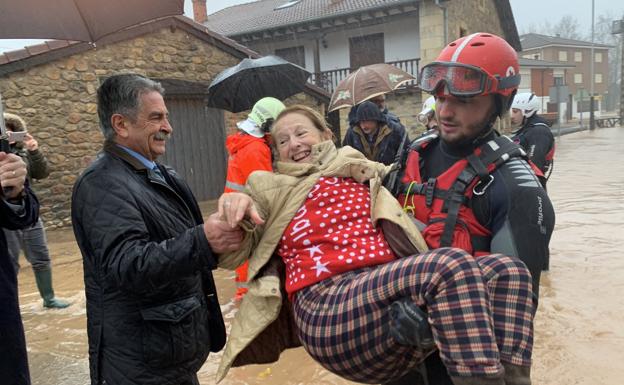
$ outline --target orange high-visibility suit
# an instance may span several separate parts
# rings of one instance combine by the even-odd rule
[[[238,132],[229,136],[226,140],[226,147],[229,153],[226,183],[224,192],[242,192],[248,177],[254,171],[261,170],[272,171],[271,150],[265,138],[258,138],[242,132]],[[248,262],[245,263],[236,269],[236,292],[235,299],[241,299],[243,295],[247,292],[247,270]]]

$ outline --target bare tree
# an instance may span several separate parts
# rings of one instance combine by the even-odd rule
[[[613,47],[609,49],[609,72],[608,76],[609,80],[609,94],[615,95],[619,95],[620,89],[619,84],[621,84],[622,78],[621,70],[622,48],[620,41],[624,36],[613,35],[611,32],[612,26],[614,20],[624,19],[624,15],[623,13],[619,19],[616,13],[609,13],[598,16],[594,26],[594,42],[601,44],[610,45]],[[610,104],[614,103],[618,98],[616,97]],[[614,105],[609,106],[614,108]]]
[[[522,34],[529,33],[536,33],[551,36],[556,36],[571,39],[581,39],[582,37],[581,29],[579,21],[571,15],[564,15],[556,23],[552,24],[547,21],[540,23],[531,23],[528,28],[528,31],[523,31]]]

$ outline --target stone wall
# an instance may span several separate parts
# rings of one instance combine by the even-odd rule
[[[448,21],[446,27],[444,20],[444,10],[432,0],[421,1],[419,18],[420,32],[420,66],[426,65],[435,59],[443,47],[448,43],[460,37],[463,32],[463,36],[476,32],[490,32],[500,36],[504,35],[496,9],[495,0],[473,0],[451,1],[445,3]],[[447,41],[445,41],[445,28],[448,28],[447,35]]]
[[[39,142],[41,150],[46,154],[52,171],[48,178],[34,182],[34,188],[41,202],[41,213],[47,227],[51,229],[70,225],[70,198],[73,185],[79,174],[90,163],[101,148],[103,140],[98,124],[96,100],[96,91],[99,85],[99,79],[116,73],[133,72],[156,78],[169,78],[208,83],[225,68],[237,64],[239,59],[181,30],[166,28],[140,37],[104,46],[6,75],[0,79],[0,87],[7,112],[19,114],[26,120],[29,130]],[[310,96],[301,94],[294,97],[310,105],[316,104]],[[226,118],[233,119],[228,112]]]
[[[460,1],[450,1],[448,8],[448,26],[449,24],[448,38],[449,42],[457,39],[461,36],[460,32],[464,33],[464,36],[477,32],[489,32],[504,37],[504,32],[496,9],[495,0],[464,0]]]

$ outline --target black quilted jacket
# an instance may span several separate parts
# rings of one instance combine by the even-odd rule
[[[104,150],[76,181],[72,198],[72,218],[75,235],[83,257],[91,379],[92,385],[109,384],[178,384],[196,373],[208,356],[211,339],[207,325],[208,310],[206,295],[214,294],[211,271],[217,265],[203,231],[201,213],[194,197],[187,184],[172,170],[159,165],[167,183],[161,181],[156,173],[114,144],[106,144]]]

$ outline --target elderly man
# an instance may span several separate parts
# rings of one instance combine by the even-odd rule
[[[4,233],[0,230],[0,375],[2,379],[2,383],[20,385],[30,385],[30,380],[24,334],[18,301],[17,276],[12,260],[8,251]],[[38,202],[34,195],[25,185],[27,170],[25,162],[18,156],[0,150],[0,224],[3,229],[17,230],[30,226],[36,222],[38,217]],[[0,120],[3,120],[0,107]]]
[[[140,75],[124,74],[112,76],[104,81],[98,90],[98,114],[105,141],[102,153],[85,171],[75,183],[72,200],[72,218],[74,230],[83,258],[86,296],[91,380],[92,384],[152,384],[189,385],[198,383],[196,373],[205,361],[210,351],[219,351],[224,344],[225,332],[211,272],[216,267],[215,254],[238,248],[243,234],[212,216],[204,223],[196,200],[187,184],[171,169],[155,162],[157,158],[165,153],[166,142],[172,132],[160,84]]]

